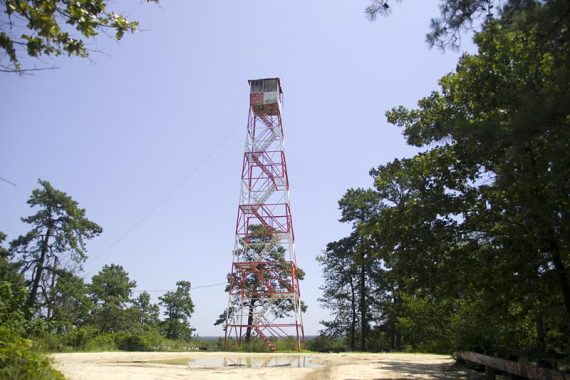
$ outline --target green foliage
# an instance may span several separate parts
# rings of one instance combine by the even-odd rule
[[[396,160],[371,170],[375,190],[350,190],[340,203],[343,220],[355,221],[356,245],[364,243],[372,260],[379,264],[379,271],[368,271],[378,302],[368,306],[375,324],[369,334],[369,340],[378,340],[380,348],[387,340],[391,349],[439,352],[467,349],[492,353],[522,352],[567,354],[570,344],[570,278],[569,273],[570,195],[570,97],[570,4],[566,1],[553,0],[544,2],[507,2],[498,19],[488,19],[474,39],[479,49],[476,54],[462,56],[455,71],[440,79],[440,89],[419,101],[416,110],[399,106],[386,113],[388,121],[401,127],[409,144],[423,149],[422,153],[410,158]],[[328,248],[321,261],[332,278],[347,279],[354,267],[343,268],[337,251]],[[338,284],[332,281],[325,286],[325,303],[346,305],[349,299]],[[477,6],[477,1],[445,2],[445,13],[461,4]],[[374,192],[379,204],[362,201],[367,192]],[[347,318],[328,322],[328,332],[338,336],[331,328]],[[475,13],[465,10],[466,20]],[[350,336],[344,323],[345,335]],[[361,209],[372,213],[358,213]]]
[[[123,331],[115,333],[101,333],[97,331],[95,335],[90,334],[87,330],[87,334],[83,333],[76,338],[81,338],[81,341],[75,341],[81,346],[70,346],[72,350],[94,351],[114,351],[118,350],[125,351],[156,351],[161,350],[168,345],[167,340],[156,331],[144,333],[132,333],[127,331]]]
[[[11,262],[12,256],[8,251],[0,245],[0,379],[27,380],[27,379],[52,380],[64,379],[60,373],[51,368],[51,362],[43,355],[35,351],[32,346],[32,341],[23,337],[29,325],[24,319],[27,294],[24,278],[19,272],[20,264]],[[0,232],[0,244],[5,240],[6,235]]]
[[[140,293],[138,297],[133,300],[133,306],[131,309],[132,318],[137,322],[138,330],[145,332],[154,330],[159,324],[159,315],[160,311],[158,305],[151,303],[150,298],[150,294],[145,291]]]
[[[459,347],[454,346],[455,339],[452,334],[456,332],[449,328],[451,324],[450,320],[454,310],[454,306],[448,299],[440,300],[430,296],[416,297],[408,295],[402,295],[402,308],[397,319],[397,323],[399,330],[403,337],[401,344],[405,351],[407,347],[412,351],[417,352],[448,353]]]
[[[76,202],[67,194],[56,189],[46,180],[37,180],[41,188],[33,190],[32,194],[27,203],[33,208],[39,208],[37,213],[21,220],[25,223],[29,224],[33,227],[28,233],[20,236],[10,243],[10,250],[29,279],[29,293],[26,308],[28,320],[36,313],[51,318],[54,307],[54,287],[64,273],[72,273],[81,269],[81,265],[86,259],[85,241],[99,235],[102,231],[101,227],[86,218],[84,209],[79,208]]]
[[[27,295],[24,278],[19,272],[20,265],[11,261],[12,255],[0,245],[0,379],[20,379],[25,380],[29,379],[50,380],[64,379],[60,373],[52,369],[50,361],[43,355],[35,351],[32,346],[32,341],[23,337],[27,325],[24,316],[25,306]],[[0,232],[0,244],[5,240],[6,235]]]
[[[568,99],[569,55],[568,44],[561,42],[557,33],[544,34],[545,25],[534,23],[559,2],[553,2],[526,15],[531,24],[523,27],[514,22],[488,22],[483,33],[477,35],[478,55],[463,55],[455,72],[441,79],[441,91],[421,100],[417,110],[395,109],[387,114],[390,121],[403,127],[409,143],[423,147],[435,144],[446,144],[438,150],[452,152],[458,160],[431,164],[435,170],[442,168],[449,173],[444,177],[430,173],[426,176],[443,197],[427,202],[436,191],[428,187],[427,197],[422,194],[422,186],[413,185],[420,196],[413,207],[419,204],[431,208],[436,215],[402,212],[403,217],[430,227],[431,233],[447,246],[436,256],[417,242],[411,245],[427,252],[425,265],[431,265],[430,275],[442,274],[441,279],[459,274],[462,278],[454,277],[462,286],[460,297],[478,303],[485,314],[504,316],[498,322],[503,328],[495,334],[517,347],[530,348],[531,344],[517,336],[534,335],[536,348],[544,350],[545,332],[550,328],[558,330],[567,324],[570,316],[570,288],[566,266],[569,260],[568,243],[568,173],[569,157]],[[559,20],[559,34],[568,35],[568,18]],[[459,185],[461,181],[470,186],[450,186],[449,178]],[[453,199],[444,198],[455,198],[460,201],[456,209],[451,208]],[[543,327],[530,328],[528,318]],[[442,230],[433,230],[434,223],[442,224]],[[403,272],[418,274],[402,265]],[[548,315],[564,315],[564,321]]]
[[[227,346],[227,350],[233,352],[250,352],[269,353],[273,352],[264,340],[256,336],[251,336],[247,342],[243,342],[239,345],[233,340],[231,338]],[[288,337],[286,338],[269,338],[269,339],[279,352],[297,352],[297,345],[296,338]],[[224,348],[223,342],[220,342],[222,348]]]
[[[344,338],[340,337],[332,337],[324,335],[319,335],[311,339],[308,339],[306,345],[308,350],[312,351],[321,352],[344,352],[346,349],[346,343]]]
[[[168,346],[167,341],[160,333],[157,329],[144,332],[135,332],[123,331],[116,333],[103,333],[93,325],[89,325],[70,331],[63,336],[59,336],[60,343],[62,347],[58,351],[107,351],[109,350],[140,351],[163,350],[164,347]]]
[[[159,297],[160,303],[165,309],[164,314],[167,318],[162,324],[162,328],[165,332],[165,336],[170,339],[191,339],[194,329],[190,328],[189,323],[190,318],[194,310],[194,305],[192,301],[190,293],[191,283],[187,281],[178,281],[176,290],[165,293],[163,296]]]
[[[132,290],[136,287],[136,282],[130,280],[128,274],[121,265],[112,264],[103,266],[101,271],[93,276],[91,285],[89,286],[91,298],[96,305],[94,312],[93,319],[96,326],[103,332],[116,332],[128,330],[133,324],[132,315],[126,307],[130,300],[132,294]]]
[[[8,250],[0,246],[0,326],[10,327],[11,331],[22,333],[24,326],[24,307],[27,295],[24,278],[19,272],[19,265],[11,261],[12,257]],[[5,240],[6,235],[0,231],[0,245]]]
[[[340,221],[353,223],[353,232],[349,237],[328,244],[325,252],[316,258],[323,267],[325,284],[322,288],[324,292],[323,297],[319,299],[324,307],[330,309],[335,318],[331,321],[320,322],[326,327],[324,334],[331,336],[347,335],[349,339],[349,347],[353,352],[356,348],[356,342],[358,337],[360,351],[366,350],[369,336],[375,321],[372,315],[374,309],[378,310],[377,305],[384,301],[385,297],[374,294],[375,281],[383,276],[383,270],[378,260],[373,257],[374,249],[374,242],[371,235],[363,228],[376,216],[383,206],[376,191],[358,188],[348,190],[339,202],[339,206],[342,216]]]
[[[513,17],[513,15],[526,10],[532,10],[545,1],[535,0],[510,0],[506,1],[496,0],[444,0],[439,3],[440,17],[432,18],[430,24],[430,30],[426,35],[426,40],[430,47],[437,47],[443,50],[447,48],[456,49],[459,47],[461,40],[461,34],[480,22],[486,20],[493,20],[499,17],[508,18]],[[370,21],[376,20],[378,16],[387,16],[391,14],[394,0],[370,0],[370,5],[366,7],[365,13]],[[548,1],[549,4],[555,1]]]
[[[72,315],[58,310],[50,320],[36,319],[26,323],[27,334],[33,337],[36,346],[45,351],[111,351],[115,350],[134,351],[149,351],[153,350],[172,351],[184,351],[192,348],[198,343],[189,343],[193,329],[189,327],[190,312],[181,310],[193,305],[188,297],[190,283],[182,281],[177,284],[179,288],[177,292],[170,292],[163,296],[173,303],[168,310],[178,313],[188,312],[184,318],[160,321],[158,305],[152,303],[148,292],[142,292],[136,299],[131,299],[132,289],[136,286],[122,266],[112,264],[104,266],[100,272],[93,276],[91,285],[85,285],[81,279],[72,276],[62,277],[62,294],[72,301],[82,300],[79,304],[72,303]],[[173,335],[178,334],[174,340],[165,338],[169,328]],[[65,291],[66,285],[76,285],[75,291]],[[172,293],[180,297],[172,298]],[[62,306],[69,303],[61,302]]]
[[[296,337],[290,336],[289,336],[277,339],[272,339],[272,340],[278,352],[297,352],[297,341]]]
[[[54,289],[53,294],[53,307],[52,314],[49,319],[59,334],[64,334],[78,327],[84,326],[89,322],[94,306],[88,295],[88,288],[83,279],[72,273],[66,272],[62,272],[61,276]]]
[[[276,232],[260,224],[249,224],[247,239],[242,239],[234,254],[237,261],[254,263],[255,271],[244,272],[239,270],[227,275],[228,282],[225,291],[230,292],[230,284],[243,284],[246,295],[245,299],[241,300],[236,297],[231,298],[232,305],[221,313],[214,325],[224,324],[229,316],[230,324],[247,324],[243,338],[247,344],[255,333],[253,328],[254,324],[254,315],[262,313],[270,318],[277,319],[291,316],[297,306],[301,312],[306,312],[307,306],[302,302],[298,303],[290,298],[278,298],[270,300],[258,295],[267,291],[267,283],[271,282],[272,292],[292,293],[291,286],[295,274],[300,281],[304,278],[305,273],[301,268],[294,266],[291,261],[286,260],[286,249],[279,244]]]
[[[23,54],[31,57],[67,55],[71,56],[86,57],[90,54],[85,42],[89,39],[95,37],[103,30],[107,35],[114,33],[114,38],[120,40],[126,32],[134,32],[138,30],[138,22],[129,20],[124,16],[109,9],[110,2],[105,0],[87,0],[79,1],[45,0],[41,1],[29,0],[4,0],[0,2],[3,14],[0,26],[0,71],[17,72],[22,70],[20,61]],[[146,0],[144,1],[158,3],[158,0]]]
[[[65,347],[64,350],[84,351],[88,350],[89,345],[92,340],[96,337],[100,335],[100,331],[94,326],[90,325],[86,325],[66,332],[66,333],[62,338]]]
[[[206,346],[203,342],[189,342],[193,330],[188,325],[194,306],[190,297],[190,283],[185,281],[178,282],[176,291],[166,293],[160,300],[167,310],[168,317],[161,325],[158,305],[152,303],[149,293],[143,292],[132,300],[132,294],[137,282],[131,280],[123,267],[114,264],[106,265],[92,277],[91,284],[87,284],[77,275],[85,258],[85,241],[101,233],[100,227],[85,218],[85,212],[66,194],[55,189],[46,181],[40,181],[41,188],[34,191],[28,203],[34,207],[40,207],[38,213],[23,220],[33,225],[33,230],[12,242],[10,251],[1,246],[6,236],[0,232],[0,379],[63,379],[61,375],[52,369],[49,360],[40,352],[123,350],[127,351],[174,350],[184,351],[197,349],[199,344]],[[27,283],[20,271],[30,272],[30,279]],[[32,305],[34,310],[29,311],[28,305]],[[167,334],[176,340],[166,339]],[[63,257],[71,259],[67,263]],[[36,298],[32,297],[35,288]]]
[[[115,339],[116,345],[119,350],[128,351],[146,351],[150,349],[147,345],[147,343],[143,336],[138,335],[130,333],[119,333]]]
[[[359,188],[357,189],[349,188],[339,202],[339,208],[341,211],[342,216],[340,220],[342,222],[353,222],[357,228],[358,223],[366,223],[377,213],[380,206],[380,200],[377,193],[370,189],[363,189]]]
[[[143,333],[139,332],[133,333],[126,331],[115,333],[101,333],[94,329],[91,331],[79,331],[75,334],[71,333],[63,338],[68,344],[64,350],[93,352],[112,351],[155,351],[174,352],[206,350],[211,351],[220,351],[223,347],[223,342],[211,341],[201,341],[198,337],[191,340],[184,339],[174,340],[168,339],[157,329]]]
[[[13,241],[9,252],[0,246],[0,379],[63,379],[62,375],[51,368],[50,361],[37,350],[59,351],[67,347],[61,335],[74,330],[76,326],[82,324],[89,313],[89,303],[82,280],[73,274],[85,259],[85,240],[98,235],[101,231],[100,227],[86,219],[84,210],[78,208],[76,203],[66,194],[55,189],[46,181],[40,181],[41,189],[34,190],[28,202],[29,206],[41,208],[37,213],[22,220],[34,226],[31,231]],[[20,271],[29,275],[30,279],[27,285]],[[0,243],[5,239],[5,235],[0,233]],[[33,318],[33,311],[39,311],[35,316],[43,318]],[[65,261],[62,257],[69,257],[70,261]]]
[[[115,305],[119,307],[122,307],[129,302],[132,294],[132,290],[136,287],[136,282],[130,280],[128,274],[121,265],[111,264],[109,265],[105,265],[100,272],[92,277],[92,282],[90,286],[90,292],[94,301],[98,304],[103,305]]]
[[[111,333],[99,333],[91,339],[87,340],[85,347],[85,351],[113,351],[117,350],[117,347],[115,339],[115,335]]]
[[[352,341],[351,348],[354,349],[354,342],[357,325],[359,324],[357,309],[359,301],[357,292],[358,272],[356,267],[353,262],[354,258],[355,243],[354,234],[349,237],[328,244],[326,250],[316,258],[322,267],[324,284],[320,287],[323,291],[323,295],[319,300],[324,308],[329,309],[335,318],[331,321],[321,322],[326,328],[326,334],[335,336],[348,334]]]
[[[40,380],[63,380],[64,378],[62,374],[51,368],[51,364],[48,358],[32,349],[32,342],[16,334],[8,327],[0,325],[0,379],[21,380],[35,379]]]

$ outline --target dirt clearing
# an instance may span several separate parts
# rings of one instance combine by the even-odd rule
[[[106,352],[102,353],[75,353],[53,354],[54,366],[71,380],[119,379],[123,380],[178,379],[234,379],[238,378],[279,380],[314,379],[370,380],[381,379],[462,379],[473,378],[468,373],[455,369],[453,359],[448,356],[425,354],[396,354],[390,353],[368,354],[353,353],[327,354],[245,354],[221,352],[215,353],[118,352]]]

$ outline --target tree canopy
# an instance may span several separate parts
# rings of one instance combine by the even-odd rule
[[[2,247],[7,236],[0,231],[0,363],[6,368],[0,370],[0,376],[29,378],[45,378],[31,373],[44,370],[47,375],[51,374],[48,361],[35,353],[28,338],[52,351],[72,349],[143,350],[156,349],[164,345],[187,345],[193,330],[189,325],[194,306],[189,294],[190,281],[178,281],[176,291],[167,291],[159,300],[167,311],[165,320],[161,322],[159,305],[152,302],[150,294],[144,291],[133,298],[136,283],[122,266],[117,264],[107,264],[87,282],[82,277],[82,265],[87,258],[86,251],[87,242],[101,233],[103,229],[86,217],[86,212],[67,194],[54,188],[48,181],[39,180],[40,187],[33,190],[27,204],[38,210],[35,214],[21,220],[31,225],[31,231],[11,241],[9,249]],[[23,360],[29,360],[29,366],[22,366]]]
[[[127,307],[130,303],[133,289],[136,287],[136,282],[131,280],[128,274],[121,265],[112,264],[103,266],[101,271],[92,277],[92,282],[89,288],[92,299],[96,306],[94,313],[94,320],[99,329],[104,332],[115,332],[128,330],[132,323]]]
[[[22,267],[22,272],[27,275],[31,284],[27,304],[27,312],[44,311],[49,317],[52,307],[52,292],[62,274],[68,271],[72,272],[81,268],[82,263],[86,260],[86,241],[97,236],[102,232],[102,228],[95,223],[86,218],[84,209],[79,208],[77,202],[65,193],[54,188],[48,181],[39,180],[40,189],[34,189],[27,203],[33,208],[39,208],[37,213],[21,220],[33,227],[29,232],[16,238],[10,245],[10,250]]]
[[[19,265],[11,261],[12,257],[9,251],[0,245],[0,325],[8,327],[17,330],[21,330],[23,322],[24,312],[23,306],[27,296],[24,277],[20,274]],[[6,238],[6,234],[0,232],[0,244],[2,244]]]
[[[6,72],[20,72],[29,68],[22,68],[22,56],[38,57],[43,56],[57,56],[64,54],[71,56],[85,57],[89,56],[90,50],[85,42],[101,33],[109,35],[118,40],[122,38],[126,32],[134,32],[138,30],[138,22],[129,20],[124,16],[110,9],[111,1],[103,0],[87,0],[77,1],[55,0],[44,1],[26,0],[0,0],[0,70]],[[145,0],[145,2],[153,2],[158,3],[159,0]]]
[[[173,339],[190,339],[194,330],[190,325],[189,321],[191,316],[194,311],[194,304],[190,296],[191,283],[188,281],[178,281],[176,284],[177,287],[175,291],[170,291],[159,297],[159,304],[165,308],[164,313],[166,317],[162,327],[165,332],[166,337]]]
[[[349,190],[340,204],[343,218],[361,215],[355,231],[371,250],[371,257],[380,264],[379,276],[371,277],[377,294],[392,302],[371,305],[380,339],[375,343],[385,349],[399,339],[402,348],[447,352],[457,349],[470,349],[487,352],[564,352],[570,346],[570,275],[569,271],[570,117],[570,2],[554,1],[507,1],[497,14],[484,20],[481,31],[474,36],[479,52],[462,56],[455,71],[440,79],[440,89],[419,100],[416,108],[396,107],[386,113],[389,122],[401,127],[408,143],[423,150],[417,155],[381,165],[371,171],[377,204],[362,202],[362,193]],[[443,1],[442,6],[456,7],[474,5],[466,10],[465,16],[476,14],[483,1]],[[325,269],[335,263],[337,251],[326,249]],[[326,283],[325,292],[340,300],[344,293],[335,293],[335,285]]]

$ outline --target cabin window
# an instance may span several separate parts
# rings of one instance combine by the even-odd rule
[[[262,92],[262,81],[260,80],[255,80],[251,82],[251,92]]]
[[[264,83],[264,92],[273,92],[277,90],[276,80],[272,79],[270,80],[265,80]]]

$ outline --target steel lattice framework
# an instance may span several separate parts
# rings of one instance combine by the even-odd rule
[[[235,232],[235,241],[232,265],[229,280],[229,296],[225,327],[225,344],[227,349],[233,344],[241,345],[243,340],[248,341],[253,336],[260,337],[273,352],[276,347],[270,338],[295,337],[298,351],[304,337],[298,276],[289,193],[289,184],[285,157],[283,129],[281,115],[281,86],[278,78],[250,81],[251,89],[249,114],[241,177],[241,187]]]

